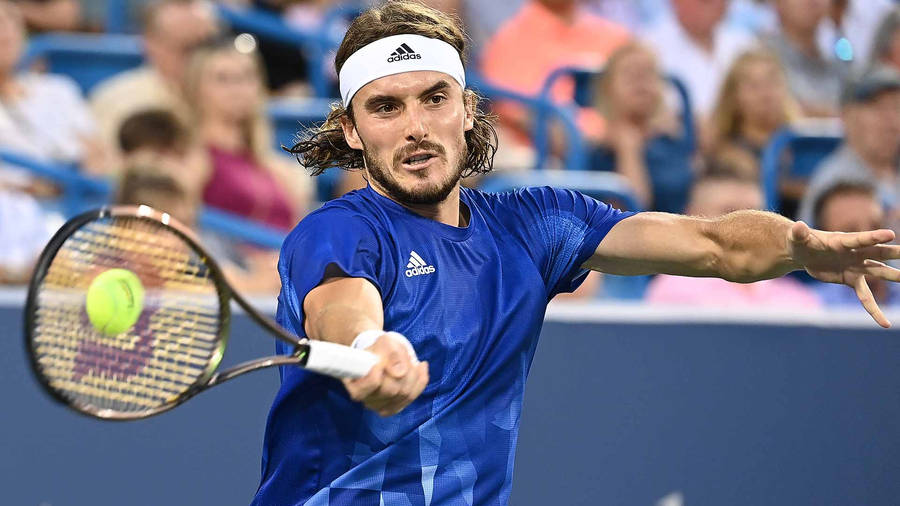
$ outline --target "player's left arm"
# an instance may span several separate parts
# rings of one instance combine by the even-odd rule
[[[619,222],[608,233],[584,267],[612,274],[632,275],[661,273],[697,277],[718,277],[731,281],[746,283],[778,277],[794,270],[804,269],[819,280],[849,285],[853,288],[865,308],[880,325],[887,328],[890,324],[879,308],[865,280],[865,274],[900,282],[900,271],[884,264],[884,260],[900,258],[900,246],[884,244],[894,240],[894,232],[885,229],[856,233],[827,232],[811,229],[803,222],[795,222],[776,214],[759,211],[737,211],[718,218],[699,218],[663,213],[640,213]]]

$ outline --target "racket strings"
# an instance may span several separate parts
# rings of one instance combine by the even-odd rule
[[[57,253],[38,289],[32,348],[40,370],[52,387],[74,405],[95,412],[106,410],[122,413],[136,413],[154,409],[174,401],[192,387],[221,354],[219,334],[220,304],[215,283],[203,258],[170,229],[152,220],[128,217],[102,219],[90,223],[67,238]],[[110,268],[126,268],[137,275],[145,289],[144,307],[135,326],[118,335],[110,336],[95,330],[85,312],[85,295],[94,277]]]

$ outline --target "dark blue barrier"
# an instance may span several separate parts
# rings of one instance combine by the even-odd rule
[[[819,328],[806,325],[697,322],[678,324],[650,312],[606,311],[605,321],[586,323],[548,321],[537,353],[524,406],[512,505],[654,505],[661,497],[680,492],[686,505],[892,505],[900,495],[900,342],[897,333],[855,323],[849,328]],[[0,306],[0,389],[4,405],[0,413],[0,473],[4,484],[0,503],[14,505],[236,505],[248,503],[257,485],[261,440],[267,409],[277,387],[276,371],[259,372],[206,392],[177,409],[148,420],[125,423],[100,422],[76,415],[52,403],[35,385],[25,364],[21,331],[21,307]],[[272,352],[273,341],[237,314],[226,361],[232,363]]]

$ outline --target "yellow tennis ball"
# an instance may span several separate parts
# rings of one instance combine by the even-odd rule
[[[95,277],[88,289],[86,299],[86,311],[90,321],[97,330],[110,336],[117,335],[130,329],[137,321],[143,309],[144,295],[144,289],[138,277],[130,270],[118,268],[113,268],[105,271]]]

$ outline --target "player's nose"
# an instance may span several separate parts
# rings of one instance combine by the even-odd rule
[[[420,142],[428,136],[428,131],[425,112],[420,105],[415,105],[407,108],[405,128],[406,140],[412,142]]]

